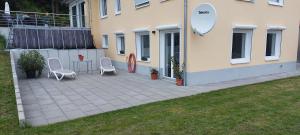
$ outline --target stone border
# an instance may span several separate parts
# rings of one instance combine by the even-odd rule
[[[16,71],[16,67],[14,59],[14,55],[12,51],[10,51],[10,55],[11,63],[12,73],[14,86],[16,99],[18,115],[19,122],[19,126],[21,127],[25,127],[25,117],[24,108],[22,102],[21,95],[18,83],[18,79]]]

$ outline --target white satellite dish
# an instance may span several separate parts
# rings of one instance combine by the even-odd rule
[[[202,4],[200,5],[194,9],[192,14],[191,21],[191,25],[194,32],[202,36],[211,31],[214,26],[215,25],[217,16],[215,8],[212,4]]]

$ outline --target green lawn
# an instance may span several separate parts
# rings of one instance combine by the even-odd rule
[[[233,88],[184,98],[150,104],[123,110],[98,115],[62,123],[41,127],[34,128],[30,127],[24,128],[18,128],[15,100],[12,84],[8,53],[0,53],[0,130],[0,134],[20,134],[37,135],[44,134],[53,135],[106,134],[118,135],[123,134],[131,135],[138,134],[155,135],[178,134],[186,135],[191,134],[199,135],[200,134],[252,134],[256,135],[265,134],[273,135],[277,134],[290,135],[300,133],[300,77],[285,79],[259,84]]]

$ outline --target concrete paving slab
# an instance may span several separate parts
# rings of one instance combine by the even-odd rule
[[[21,97],[25,112],[26,122],[34,126],[38,126],[75,119],[88,116],[112,111],[149,103],[188,96],[226,88],[267,81],[292,76],[300,75],[300,72],[269,75],[230,81],[218,83],[195,86],[182,87],[178,87],[172,82],[161,80],[153,81],[148,78],[150,77],[134,74],[130,74],[119,70],[118,75],[108,76],[101,76],[98,74],[82,74],[75,80],[67,80],[57,81],[54,79],[43,78],[28,80],[19,80]]]

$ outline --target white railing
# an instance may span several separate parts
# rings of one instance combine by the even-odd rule
[[[86,16],[82,16],[65,14],[43,13],[35,12],[12,11],[9,13],[11,14],[6,14],[3,10],[0,10],[0,25],[1,27],[20,26],[33,26],[52,27],[84,27],[88,26],[86,23]],[[77,24],[80,23],[82,24]]]

